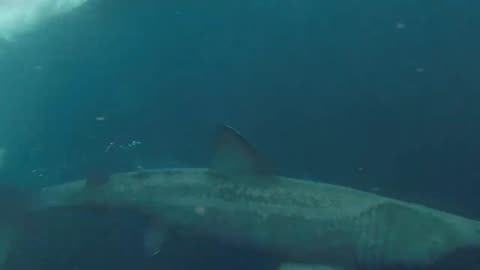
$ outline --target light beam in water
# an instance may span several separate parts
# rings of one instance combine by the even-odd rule
[[[20,34],[32,31],[35,27],[53,17],[67,13],[89,1],[87,0],[0,0],[0,38],[7,41],[11,40]]]

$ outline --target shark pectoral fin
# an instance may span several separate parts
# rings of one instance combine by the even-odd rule
[[[282,263],[278,269],[279,270],[347,270],[341,267],[326,265],[319,265],[317,264],[313,265],[307,264],[287,263]]]
[[[231,177],[233,179],[253,178],[266,179],[271,179],[273,175],[270,164],[263,158],[251,144],[236,131],[232,128],[226,125],[222,126],[217,139],[215,147],[215,154],[211,166],[211,170],[222,175]]]
[[[160,224],[156,223],[146,229],[144,235],[144,252],[146,257],[152,257],[156,255],[162,251],[162,248],[168,237],[168,229],[164,226]]]

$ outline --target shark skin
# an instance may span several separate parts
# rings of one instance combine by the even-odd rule
[[[212,168],[171,169],[151,170],[114,174],[109,180],[98,185],[88,184],[92,180],[85,179],[58,186],[45,188],[39,193],[34,205],[37,210],[59,207],[86,206],[127,208],[147,215],[163,227],[185,235],[195,235],[220,240],[229,244],[267,252],[276,256],[286,263],[308,266],[303,268],[285,266],[280,269],[343,269],[348,270],[371,269],[440,269],[447,262],[453,261],[462,269],[469,269],[478,265],[480,261],[480,226],[479,222],[431,208],[341,186],[272,175],[254,148],[231,128],[225,126],[217,144],[217,151]]]

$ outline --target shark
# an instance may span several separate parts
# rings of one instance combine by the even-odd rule
[[[46,187],[33,196],[29,205],[31,211],[41,211],[55,208],[84,207],[128,209],[150,218],[151,222],[146,238],[146,246],[153,254],[162,253],[162,243],[172,234],[196,237],[203,237],[238,247],[264,252],[278,258],[280,270],[307,270],[420,269],[475,269],[480,266],[480,222],[425,206],[337,185],[276,175],[270,162],[251,144],[232,127],[222,125],[216,139],[213,159],[209,168],[187,168],[155,169],[120,173],[104,176],[100,175],[55,186]],[[15,234],[12,229],[0,229],[0,252],[6,258]]]

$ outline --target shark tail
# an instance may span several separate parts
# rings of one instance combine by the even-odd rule
[[[13,186],[0,186],[0,270],[4,270],[7,263],[8,256],[20,232],[26,218],[29,212],[31,198],[30,192]]]

